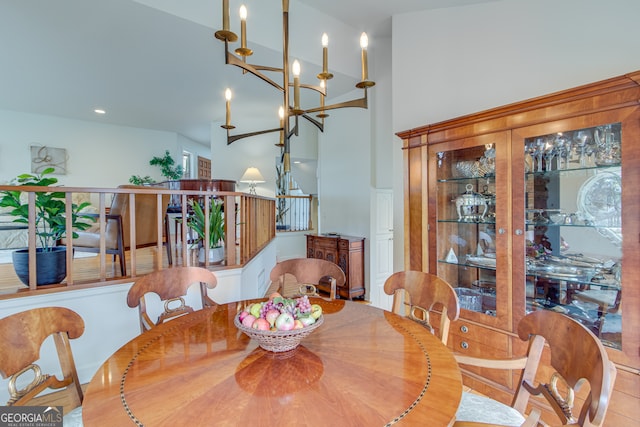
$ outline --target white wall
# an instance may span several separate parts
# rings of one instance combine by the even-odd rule
[[[388,189],[392,187],[393,183],[394,172],[392,159],[393,151],[397,150],[397,141],[392,129],[392,118],[393,114],[392,103],[393,86],[392,81],[392,38],[373,39],[370,49],[370,68],[372,72],[369,77],[377,83],[369,92],[369,103],[372,110],[371,116],[372,140],[372,185],[376,188],[383,188]]]
[[[626,73],[640,68],[640,27],[638,23],[640,4],[637,0],[535,0],[504,0],[482,4],[399,15],[393,21],[394,130],[399,131],[538,96]]]
[[[371,118],[371,109],[343,109],[331,116],[332,122],[319,137],[318,146],[319,219],[318,233],[335,232],[340,234],[365,237],[365,283],[368,288],[370,236],[370,192],[372,179],[371,160],[372,145]],[[336,99],[330,102],[339,102],[363,96],[362,90],[355,90],[345,97]]]
[[[212,176],[219,179],[229,179],[238,181],[248,167],[257,167],[265,179],[264,183],[256,184],[256,194],[270,198],[275,196],[276,169],[276,160],[280,155],[280,148],[275,146],[279,141],[279,133],[277,132],[241,139],[227,145],[226,131],[220,128],[220,123],[214,122],[211,126],[211,142]],[[300,120],[300,127],[299,136],[293,136],[291,143],[291,158],[315,161],[317,157],[317,129],[304,120]],[[232,131],[230,135],[235,135],[279,127],[276,119],[271,121],[268,116],[261,118],[247,118],[234,124],[238,127]],[[249,185],[237,182],[237,191],[248,192]],[[308,185],[309,194],[315,193],[315,186]],[[311,175],[315,179],[315,170]],[[304,170],[297,168],[300,172]]]
[[[636,0],[535,0],[504,0],[491,3],[397,15],[393,19],[393,131],[397,132],[604,79],[640,69],[640,27],[637,20],[640,15],[640,2]],[[396,137],[394,153],[394,193],[402,194],[403,167],[400,140]],[[403,197],[395,197],[395,220],[397,225],[401,223]],[[403,239],[401,226],[395,226],[395,240],[397,249]],[[396,270],[403,267],[402,251],[396,249]]]
[[[150,176],[159,181],[164,180],[158,167],[149,165],[149,160],[154,156],[162,156],[167,148],[176,161],[180,161],[183,148],[209,157],[209,148],[171,132],[120,126],[48,116],[10,111],[0,109],[0,182],[7,182],[21,173],[30,172],[30,146],[35,145],[66,149],[68,158],[67,163],[67,174],[58,176],[59,183],[70,186],[101,187],[112,187],[127,183],[131,175]]]

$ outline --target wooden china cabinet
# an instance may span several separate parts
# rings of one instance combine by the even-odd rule
[[[498,108],[398,133],[403,142],[405,183],[405,268],[435,273],[447,280],[458,292],[462,308],[460,318],[451,328],[450,347],[457,352],[488,357],[510,357],[524,354],[526,348],[515,333],[520,318],[534,310],[555,310],[578,320],[599,337],[619,370],[606,422],[608,426],[637,425],[640,399],[640,71],[611,79]],[[464,372],[464,383],[508,404],[518,375],[481,369]],[[543,419],[554,420],[543,405]]]

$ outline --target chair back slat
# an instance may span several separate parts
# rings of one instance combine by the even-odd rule
[[[82,405],[83,396],[71,350],[69,339],[76,339],[82,335],[85,328],[83,318],[73,311],[62,307],[46,307],[28,310],[8,316],[0,320],[0,373],[4,379],[9,378],[9,390],[11,398],[6,405],[26,405],[43,391],[47,389],[57,389],[66,387],[68,396],[65,406],[65,412]],[[59,380],[54,374],[43,373],[37,363],[40,358],[40,349],[43,343],[49,336],[53,336],[63,378]],[[23,373],[34,378],[27,386],[19,387],[15,384],[23,381],[17,380]]]
[[[279,283],[279,291],[284,294],[284,279],[287,274],[293,276],[298,284],[308,284],[316,286],[320,283],[321,279],[328,277],[331,284],[330,299],[334,298],[335,287],[343,287],[346,282],[346,277],[344,271],[336,264],[322,259],[310,258],[296,258],[279,262],[274,266],[270,273],[270,279],[272,283]]]
[[[579,426],[584,424],[584,417],[588,414],[589,422],[594,425],[601,425],[607,408],[615,379],[615,366],[609,361],[605,348],[594,334],[581,324],[564,315],[550,311],[540,310],[525,316],[518,325],[518,335],[523,340],[527,340],[532,336],[543,336],[549,346],[550,352],[550,364],[568,387],[575,389],[583,379],[587,381],[591,390],[585,404],[589,408],[580,410],[579,414],[573,414],[578,418]],[[552,391],[556,388],[550,382],[544,386]],[[561,401],[556,403],[562,405]]]
[[[178,312],[165,303],[165,309],[156,322],[149,320],[145,299],[145,294],[152,293],[158,295],[161,301],[168,302],[177,300],[186,295],[191,286],[198,283],[201,300],[203,307],[216,305],[207,295],[207,289],[214,289],[217,284],[217,279],[214,273],[204,268],[192,267],[175,267],[156,271],[142,277],[135,282],[130,289],[127,296],[127,305],[132,308],[138,307],[140,316],[141,332],[149,329],[156,325],[176,316]],[[193,310],[190,307],[182,305],[179,310],[183,315]]]
[[[415,313],[415,306],[429,312],[435,308],[442,308],[441,321],[439,327],[439,332],[442,342],[446,344],[448,340],[448,333],[450,322],[458,319],[460,310],[458,298],[454,290],[447,282],[435,275],[419,271],[401,271],[393,274],[385,281],[384,290],[386,294],[394,296],[393,309],[395,313],[406,316],[408,307],[408,314]],[[433,325],[429,324],[432,329]]]

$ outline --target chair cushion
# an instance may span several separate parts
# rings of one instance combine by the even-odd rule
[[[79,406],[63,416],[63,427],[83,427],[82,414],[82,406]]]
[[[509,406],[487,397],[468,392],[463,392],[461,402],[456,414],[456,421],[468,421],[507,426],[520,426],[525,420],[524,416],[514,409]]]

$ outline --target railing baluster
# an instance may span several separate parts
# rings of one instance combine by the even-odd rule
[[[127,276],[119,275],[119,259],[107,253],[108,248],[106,235],[108,221],[114,221],[107,218],[110,209],[107,204],[107,196],[111,196],[113,202],[117,194],[123,194],[129,205],[126,209],[129,223],[123,224],[131,248],[136,248],[136,230],[135,217],[140,216],[135,207],[136,197],[142,194],[156,194],[154,202],[157,214],[154,225],[158,236],[165,234],[167,239],[172,239],[172,228],[166,222],[171,219],[163,210],[165,199],[172,196],[182,201],[182,224],[174,229],[182,236],[182,248],[172,251],[173,263],[191,264],[188,241],[190,233],[186,221],[189,214],[187,207],[188,200],[213,197],[223,201],[225,216],[225,247],[226,267],[238,266],[247,262],[275,237],[275,223],[276,217],[275,200],[244,193],[183,190],[171,190],[163,188],[98,188],[64,187],[66,223],[68,252],[66,261],[67,277],[62,284],[69,288],[77,285],[104,284],[114,280],[121,282],[129,277],[134,277],[142,271],[138,265],[144,258],[129,249]],[[97,222],[94,228],[99,236],[96,240],[96,263],[93,268],[77,270],[77,259],[73,256],[80,248],[72,238],[73,213],[72,205],[77,193],[86,193],[92,201]],[[37,248],[38,242],[35,221],[36,211],[35,202],[37,192],[52,192],[52,187],[18,186],[0,186],[0,191],[20,191],[26,193],[29,212],[29,223],[26,231],[30,248]],[[38,289],[36,280],[37,276],[35,251],[29,251],[29,290],[34,292]],[[154,245],[156,252],[152,256],[154,269],[165,268],[163,239],[159,239]],[[108,255],[113,257],[113,273],[107,269]],[[153,222],[154,218],[138,218],[141,220]]]

